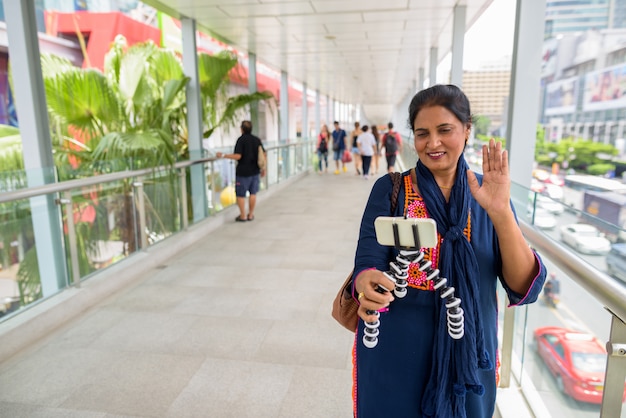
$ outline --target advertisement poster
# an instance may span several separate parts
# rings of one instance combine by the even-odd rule
[[[576,102],[578,81],[578,77],[574,77],[562,80],[551,83],[546,86],[546,96],[545,115],[551,115],[573,113],[576,109]]]
[[[583,101],[583,111],[605,110],[626,107],[626,63],[620,65],[589,73],[585,77],[585,89]]]

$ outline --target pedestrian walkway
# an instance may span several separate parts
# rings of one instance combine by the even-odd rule
[[[352,335],[334,322],[330,315],[332,298],[352,267],[361,215],[374,179],[365,181],[350,170],[345,174],[306,175],[264,200],[260,197],[254,222],[234,223],[236,212],[232,207],[216,216],[225,216],[225,223],[188,248],[147,271],[131,285],[99,303],[26,350],[0,364],[0,417],[239,417],[351,417],[351,355]]]

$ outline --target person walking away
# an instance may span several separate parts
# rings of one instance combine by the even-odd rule
[[[367,180],[369,177],[369,171],[372,159],[372,155],[373,156],[376,150],[376,142],[373,134],[369,131],[369,127],[365,124],[362,129],[362,133],[358,136],[357,140],[357,144],[362,161],[363,178]]]
[[[239,209],[240,214],[235,218],[236,222],[254,221],[254,213],[256,202],[256,194],[258,193],[260,184],[260,176],[265,176],[265,171],[258,166],[258,152],[266,152],[260,139],[252,134],[252,125],[251,121],[245,120],[240,124],[241,136],[237,139],[233,154],[224,154],[220,152],[216,153],[217,158],[225,158],[237,161],[236,170],[236,183],[235,188],[237,204]],[[246,216],[246,196],[249,192],[248,205],[248,213]]]
[[[381,176],[374,184],[362,216],[354,261],[352,293],[360,305],[357,312],[359,320],[352,352],[354,365],[352,398],[355,418],[405,417],[485,418],[494,416],[497,383],[498,311],[497,282],[501,282],[511,307],[536,302],[546,278],[546,268],[538,254],[528,245],[517,222],[510,195],[511,184],[507,151],[492,139],[482,150],[484,161],[482,174],[471,171],[463,154],[472,126],[472,114],[467,96],[455,85],[436,85],[416,93],[410,102],[408,118],[418,159],[413,168],[402,173],[395,211],[390,213],[393,182],[391,175]],[[382,246],[377,242],[375,220],[380,216],[434,219],[437,226],[437,241],[434,248],[423,248],[422,260],[409,251],[398,252],[393,246]],[[379,322],[378,345],[368,349],[363,342],[365,323]],[[394,298],[394,293],[381,289],[394,289],[395,284],[386,274],[397,276],[408,274],[406,296]]]
[[[362,164],[361,159],[359,152],[359,148],[357,142],[358,136],[363,132],[360,127],[360,123],[358,121],[354,123],[355,129],[351,132],[350,136],[351,140],[351,152],[353,156],[353,159],[356,172],[356,176],[361,174],[360,169]]]
[[[339,174],[339,164],[341,161],[342,171],[344,172],[348,171],[345,164],[342,159],[343,152],[346,148],[346,142],[345,142],[347,135],[345,130],[341,129],[338,121],[334,121],[334,131],[332,132],[333,144],[333,158],[335,162],[336,168],[334,174]]]
[[[380,135],[378,131],[378,129],[376,125],[372,125],[371,130],[371,132],[375,139],[376,143],[376,149],[374,154],[372,158],[373,167],[374,169],[373,174],[377,174],[378,172],[379,167],[380,145]]]
[[[388,129],[387,133],[383,136],[383,146],[385,149],[385,153],[388,169],[388,173],[394,172],[394,168],[398,152],[402,152],[402,141],[401,137],[397,131],[396,133],[393,129],[394,126],[392,122],[388,122]]]
[[[319,172],[322,173],[322,163],[326,164],[325,165],[324,173],[328,173],[328,155],[330,136],[327,125],[324,124],[318,137],[317,146],[317,151],[319,168]]]

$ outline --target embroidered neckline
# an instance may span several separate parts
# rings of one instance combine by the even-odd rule
[[[422,196],[417,193],[414,188],[411,175],[406,175],[404,179],[405,198],[404,205],[404,212],[407,218],[428,218],[429,216],[424,202]],[[426,281],[426,272],[420,272],[417,264],[411,264],[409,267],[409,276],[408,280],[409,286],[417,289],[434,291],[433,285],[432,281]],[[438,242],[436,248],[427,248],[423,249],[424,253],[424,258],[431,261],[433,266],[438,266],[438,259],[442,238],[438,232]],[[471,214],[468,212],[467,224],[463,231],[468,241],[471,240]]]

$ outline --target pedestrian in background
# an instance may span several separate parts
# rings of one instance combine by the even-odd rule
[[[350,136],[351,142],[351,152],[353,156],[353,159],[356,172],[356,176],[361,174],[360,169],[362,164],[358,146],[357,141],[359,135],[364,131],[360,128],[360,124],[358,121],[353,124],[355,129],[351,132]]]
[[[265,150],[260,139],[252,134],[252,125],[251,121],[245,120],[240,124],[241,136],[237,139],[233,154],[224,154],[220,152],[216,153],[217,158],[227,158],[237,161],[236,170],[236,180],[235,191],[237,203],[240,213],[235,219],[236,222],[244,222],[254,220],[254,213],[256,202],[256,194],[258,193],[260,184],[260,176],[265,174],[258,164],[259,146],[265,154]],[[246,196],[249,192],[248,205],[248,212],[246,216]]]
[[[372,158],[376,150],[376,142],[373,134],[369,132],[369,128],[366,124],[362,128],[362,133],[358,136],[357,140],[357,144],[361,158],[362,162],[363,177],[367,180],[369,177],[369,171]]]
[[[397,154],[402,151],[402,141],[401,137],[397,131],[396,133],[393,129],[394,126],[392,122],[388,122],[388,130],[383,137],[382,145],[385,149],[385,154],[389,173],[394,172]]]
[[[378,172],[379,166],[380,148],[380,135],[378,131],[378,129],[376,125],[372,125],[371,130],[371,132],[374,137],[376,141],[376,150],[372,158],[373,167],[374,169],[373,174],[377,174]]]
[[[328,153],[329,149],[330,133],[326,124],[324,124],[318,137],[317,142],[318,167],[321,174],[323,162],[325,166],[324,173],[328,173]]]
[[[334,174],[339,174],[339,163],[341,162],[343,172],[345,173],[347,170],[345,163],[342,158],[343,151],[346,150],[346,139],[347,135],[345,130],[341,129],[338,121],[334,121],[334,131],[332,132],[333,144],[333,158],[335,162],[336,168]]]

